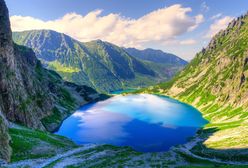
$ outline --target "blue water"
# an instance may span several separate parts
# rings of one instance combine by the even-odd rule
[[[119,90],[111,92],[109,93],[115,95],[116,95],[124,93],[130,93],[135,91],[138,89],[127,89],[123,90]]]
[[[147,94],[138,94],[140,95],[115,96],[107,100],[83,106],[72,115],[64,121],[62,125],[56,134],[62,135],[67,137],[79,144],[91,143],[104,144],[110,144],[120,146],[129,146],[138,151],[145,152],[153,152],[166,151],[171,147],[176,145],[185,143],[189,137],[193,136],[199,128],[206,124],[206,120],[202,118],[201,113],[194,108],[171,98]]]

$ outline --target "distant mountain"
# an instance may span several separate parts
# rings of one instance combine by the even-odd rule
[[[149,61],[157,63],[169,64],[180,65],[178,66],[186,65],[188,62],[184,60],[173,54],[167,53],[164,52],[160,50],[150,49],[150,48],[142,50],[139,50],[135,48],[125,48],[125,51],[129,53],[130,55],[140,59]]]
[[[148,86],[159,82],[168,80],[186,64],[167,64],[156,66],[152,61],[144,61],[138,58],[136,58],[127,53],[124,49],[113,44],[99,40],[83,43],[80,42],[64,34],[58,33],[54,31],[46,30],[39,30],[37,31],[29,31],[13,33],[13,39],[18,44],[27,46],[33,49],[38,57],[44,65],[51,69],[56,71],[66,80],[79,84],[85,84],[94,88],[100,91],[104,91],[108,92],[126,88],[134,88]]]

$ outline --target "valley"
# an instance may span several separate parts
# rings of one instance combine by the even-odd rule
[[[101,40],[95,40],[87,42],[81,42],[65,34],[50,30],[31,30],[12,33],[9,12],[4,0],[0,0],[0,128],[0,168],[82,168],[107,168],[111,167],[164,168],[195,168],[199,167],[244,168],[248,166],[248,31],[248,13],[236,18],[229,22],[227,28],[219,31],[211,40],[189,63],[175,55],[152,49],[140,49],[123,47]],[[191,27],[186,31],[190,31],[195,27]],[[143,21],[148,15],[138,21]]]

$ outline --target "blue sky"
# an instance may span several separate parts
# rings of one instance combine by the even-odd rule
[[[75,0],[71,1],[67,0],[22,0],[20,3],[15,0],[6,0],[9,10],[11,18],[11,22],[13,31],[20,31],[34,29],[52,29],[69,35],[80,41],[87,41],[96,39],[100,39],[114,43],[121,46],[143,48],[153,48],[160,49],[167,52],[172,52],[187,60],[192,59],[199,50],[206,45],[214,34],[225,27],[233,18],[241,15],[248,11],[248,4],[247,0]]]

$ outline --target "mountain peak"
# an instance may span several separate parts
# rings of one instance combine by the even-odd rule
[[[1,0],[0,3],[0,26],[1,24],[0,29],[0,37],[1,47],[10,43],[12,43],[12,35],[10,26],[9,15],[8,10],[6,4],[3,0]]]
[[[115,44],[105,41],[104,41],[100,39],[96,39],[98,40],[94,40],[87,42],[83,43],[86,44],[94,44],[102,46],[117,46]]]

